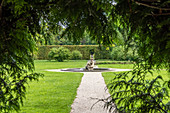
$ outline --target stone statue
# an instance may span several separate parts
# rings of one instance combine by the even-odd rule
[[[88,61],[86,66],[85,69],[90,71],[93,70],[94,66],[94,50],[90,50],[90,60]]]

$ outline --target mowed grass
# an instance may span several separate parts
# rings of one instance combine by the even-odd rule
[[[42,79],[41,77],[37,83],[37,81],[29,82],[29,85],[27,89],[26,99],[24,101],[24,105],[21,109],[20,113],[69,113],[71,109],[71,105],[73,102],[76,96],[76,92],[79,85],[81,81],[81,79],[83,75],[82,73],[64,72],[49,72],[44,70],[47,69],[51,69],[70,68],[78,68],[83,67],[85,66],[87,61],[71,61],[61,62],[57,62],[51,61],[53,62],[42,60],[38,60],[36,61],[35,62],[36,72],[39,72],[44,74],[45,75]]]
[[[35,60],[35,67],[36,71],[42,71],[46,69],[56,69],[71,68],[80,68],[85,67],[85,66],[87,62],[87,60],[72,60],[61,62],[52,61],[46,60]]]
[[[147,79],[151,80],[155,78],[159,75],[161,75],[163,79],[163,80],[167,80],[165,81],[170,80],[170,73],[169,73],[166,71],[164,70],[160,70],[162,71],[154,71],[152,76],[151,74],[146,75],[146,79]],[[116,77],[115,73],[121,73],[119,72],[106,72],[102,73],[102,75],[104,78],[106,84],[108,84],[114,77],[115,75]],[[131,73],[130,75],[129,73],[129,80],[132,76]],[[126,69],[125,67],[124,69]]]
[[[155,71],[157,70],[153,71],[153,75],[150,74],[146,75],[146,78],[151,80],[152,79],[156,78],[159,74],[160,75],[162,76],[164,80],[170,80],[170,73],[169,73],[165,70]],[[99,65],[97,66],[99,67],[108,68],[112,68],[127,69],[133,69],[133,65],[135,64],[101,64]],[[102,74],[105,80],[106,84],[108,84],[110,80],[112,80],[114,78],[115,74],[113,73],[120,73],[118,72],[106,72],[102,73]],[[131,76],[133,75],[129,75],[129,78],[133,77]]]
[[[133,66],[135,65],[131,64],[99,64],[98,67],[103,68],[113,68],[126,69],[133,69]]]
[[[39,72],[44,74],[45,75],[42,79],[41,77],[37,83],[37,81],[29,82],[29,84],[27,90],[26,98],[24,101],[24,105],[19,113],[69,113],[71,109],[71,105],[73,102],[76,96],[76,92],[79,85],[81,81],[81,79],[83,75],[82,73],[64,72],[49,72],[44,70],[48,69],[52,69],[73,68],[81,68],[86,66],[87,60],[75,60],[77,61],[72,60],[63,62],[50,61],[44,60],[36,60],[35,62],[35,66],[36,72]],[[112,68],[132,69],[133,68],[133,64],[100,64],[99,67]],[[106,72],[102,74],[105,80],[106,84],[115,76],[112,72]],[[169,74],[168,77],[166,71],[161,71],[161,74],[163,74],[163,78],[166,80],[170,78]]]

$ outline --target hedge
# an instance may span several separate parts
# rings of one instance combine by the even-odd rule
[[[110,52],[108,49],[107,51],[105,47],[101,47],[101,50],[98,45],[47,45],[45,46],[38,46],[38,50],[37,52],[36,59],[46,60],[48,59],[48,55],[49,51],[53,48],[58,48],[62,46],[63,47],[68,48],[71,52],[75,50],[76,50],[80,51],[83,56],[82,55],[82,59],[87,60],[89,59],[90,55],[90,50],[93,49],[94,49],[95,55],[95,59],[109,59],[110,57]]]

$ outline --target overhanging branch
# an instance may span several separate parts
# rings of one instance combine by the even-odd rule
[[[162,13],[160,14],[148,14],[150,15],[157,16],[166,15],[170,15],[170,13]]]
[[[136,4],[145,6],[151,8],[156,9],[169,11],[168,10],[170,11],[170,8],[161,8],[154,6],[153,6],[146,4],[136,1],[135,2]]]

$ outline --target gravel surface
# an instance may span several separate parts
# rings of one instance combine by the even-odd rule
[[[80,85],[77,91],[77,96],[72,105],[72,109],[70,113],[110,113],[102,106],[104,106],[104,102],[99,102],[93,106],[93,104],[97,102],[99,98],[100,99],[107,98],[109,95],[108,90],[106,90],[106,86],[103,78],[101,74],[101,72],[85,72]],[[92,110],[91,108],[92,106]]]

